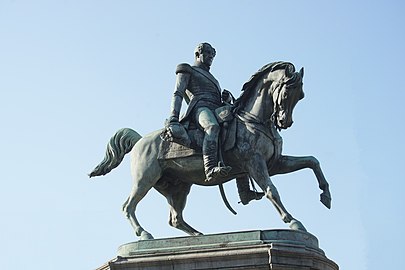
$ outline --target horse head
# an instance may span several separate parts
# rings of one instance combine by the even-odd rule
[[[304,70],[302,67],[299,72],[295,72],[294,66],[292,64],[285,66],[284,74],[281,75],[279,79],[273,82],[273,90],[271,91],[272,95],[273,105],[273,113],[271,119],[275,126],[280,130],[289,128],[293,123],[293,118],[292,116],[293,110],[298,101],[304,98],[303,83]]]
[[[255,122],[267,123],[271,122],[278,130],[285,129],[291,126],[293,122],[292,117],[293,110],[298,101],[304,97],[303,86],[303,79],[304,71],[303,67],[299,72],[295,72],[295,68],[293,64],[281,61],[271,63],[264,66],[255,73],[251,77],[242,87],[242,93],[235,103],[236,112],[241,112],[248,113],[252,119],[256,119]]]

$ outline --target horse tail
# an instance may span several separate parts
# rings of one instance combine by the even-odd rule
[[[99,176],[104,175],[108,173],[113,169],[117,167],[122,161],[125,155],[131,151],[133,147],[142,137],[135,131],[129,128],[125,128],[118,130],[108,143],[104,159],[101,161],[89,175],[90,178],[95,176]]]

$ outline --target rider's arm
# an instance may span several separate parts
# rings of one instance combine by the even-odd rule
[[[179,116],[181,108],[183,98],[186,96],[185,93],[191,75],[189,73],[185,72],[178,72],[176,78],[176,82],[173,96],[171,106],[171,110],[170,115],[169,122],[175,122],[179,121]]]

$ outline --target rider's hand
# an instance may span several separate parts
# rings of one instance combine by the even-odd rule
[[[179,122],[179,118],[176,116],[170,116],[169,121],[169,123],[178,123]]]
[[[232,96],[231,94],[228,90],[224,89],[222,93],[222,98],[223,102],[227,103],[231,103],[232,101]]]

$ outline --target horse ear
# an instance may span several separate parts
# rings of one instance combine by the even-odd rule
[[[304,68],[302,67],[299,72],[301,76],[302,79],[304,76]]]

